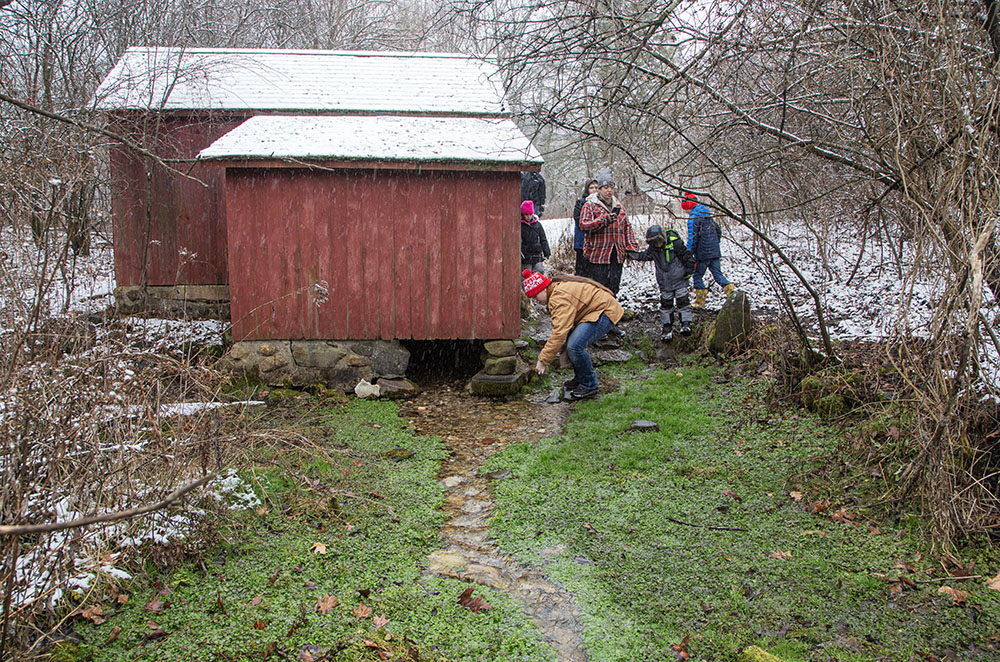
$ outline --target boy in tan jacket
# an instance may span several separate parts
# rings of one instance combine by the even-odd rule
[[[587,348],[590,344],[606,335],[622,317],[624,312],[611,290],[591,279],[575,276],[557,276],[550,278],[526,269],[523,273],[525,294],[546,306],[552,318],[552,331],[537,360],[535,370],[540,375],[544,374],[548,365],[556,358],[564,343],[575,374],[574,378],[565,384],[571,398],[577,400],[593,397],[600,393],[597,375]]]

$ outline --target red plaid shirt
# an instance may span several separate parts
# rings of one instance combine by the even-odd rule
[[[617,248],[617,263],[625,262],[625,250],[639,250],[639,245],[625,212],[617,198],[612,199],[612,208],[618,207],[620,211],[616,218],[607,205],[595,194],[584,203],[581,212],[579,225],[584,232],[583,254],[589,261],[599,264],[610,264],[612,249]]]

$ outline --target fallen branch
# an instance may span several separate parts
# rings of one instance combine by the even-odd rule
[[[101,515],[94,515],[69,521],[44,524],[20,525],[0,525],[0,536],[17,536],[26,534],[50,532],[87,526],[93,524],[117,521],[134,517],[162,509],[176,501],[193,490],[203,485],[216,476],[214,473],[179,488],[158,503],[122,511],[108,513]]]
[[[680,524],[694,527],[705,528],[713,530],[748,532],[749,530],[745,528],[719,526],[707,525],[692,523],[669,517],[664,518],[668,520]]]

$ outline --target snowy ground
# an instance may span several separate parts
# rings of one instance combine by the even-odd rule
[[[909,247],[890,247],[881,242],[869,242],[862,254],[858,242],[844,242],[835,237],[821,243],[810,230],[797,223],[789,223],[771,236],[790,257],[809,282],[820,294],[826,310],[828,329],[833,339],[876,341],[887,339],[900,325],[919,335],[933,315],[935,293],[942,291],[942,283],[931,275],[909,286],[886,258],[889,250],[901,250],[905,260]],[[775,289],[744,247],[752,246],[752,234],[741,226],[724,230],[722,267],[724,275],[749,295],[755,314],[772,319],[783,313]],[[652,263],[628,263],[625,268],[619,298],[625,307],[636,309],[658,309],[658,293]],[[816,316],[813,300],[789,270],[782,268],[795,310],[814,332]],[[986,343],[981,358],[986,382],[995,390],[1000,387],[1000,358],[991,343]],[[655,223],[674,228],[686,239],[686,221],[661,217],[638,216],[630,218],[640,242],[648,225]],[[554,247],[564,236],[572,240],[572,218],[542,220],[550,245]],[[704,279],[709,287],[708,309],[717,310],[725,300],[721,290],[707,273]],[[987,319],[996,319],[1000,311],[994,301],[989,301],[983,311]]]

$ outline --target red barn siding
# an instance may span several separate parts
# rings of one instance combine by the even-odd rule
[[[520,333],[519,173],[356,169],[318,171],[301,168],[228,168],[226,180],[231,308],[234,340],[275,339],[391,339],[514,338]],[[329,299],[317,304],[312,291],[318,281],[328,282]]]
[[[151,182],[147,184],[146,159],[124,148],[112,148],[110,167],[113,183],[112,210],[116,280],[120,286],[140,285],[142,281],[142,266],[147,229],[147,197],[150,203],[147,285],[200,284],[228,284],[226,222],[224,199],[224,173],[218,168],[195,165],[189,172],[208,186],[169,172],[161,166],[153,165]],[[163,159],[190,158],[244,121],[246,117],[201,117],[163,116],[158,119],[150,116],[148,129],[151,133],[159,120],[159,138],[150,149]],[[141,129],[120,120],[114,128],[141,144],[145,143]],[[181,256],[181,249],[194,253],[196,257],[186,259]],[[178,170],[187,171],[191,164],[175,164]]]

